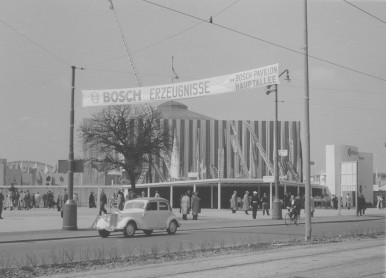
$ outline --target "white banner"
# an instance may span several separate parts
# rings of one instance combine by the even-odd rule
[[[279,83],[278,72],[278,63],[264,67],[226,75],[211,78],[192,81],[177,83],[145,87],[128,88],[118,89],[94,90],[82,90],[83,107],[113,105],[122,105],[160,101],[174,100],[206,96],[238,91],[260,87]]]

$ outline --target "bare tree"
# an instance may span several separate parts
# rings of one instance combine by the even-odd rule
[[[124,169],[131,183],[133,191],[137,182],[143,171],[147,171],[157,161],[164,161],[161,159],[161,152],[169,152],[171,144],[171,137],[167,130],[163,130],[159,123],[160,114],[157,110],[150,106],[124,105],[126,106],[110,106],[93,115],[86,125],[84,123],[80,128],[80,136],[84,144],[88,147],[92,148],[94,154],[88,161],[92,166],[100,171],[106,172],[113,169]]]

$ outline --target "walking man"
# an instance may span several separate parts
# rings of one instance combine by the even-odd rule
[[[0,188],[0,219],[3,219],[2,214],[3,206],[4,196],[2,192],[2,190],[4,189]]]
[[[250,192],[246,191],[243,199],[243,207],[242,209],[246,212],[244,213],[248,215],[248,213],[250,205],[249,197],[249,193]]]
[[[265,215],[265,211],[269,217],[269,199],[266,193],[265,192],[261,200],[262,204],[263,216]]]
[[[256,219],[256,216],[259,202],[259,198],[257,194],[257,191],[253,191],[253,196],[251,198],[252,213],[253,219]]]
[[[232,213],[236,213],[237,207],[237,191],[234,191],[233,195],[231,197],[230,202]]]
[[[103,211],[106,215],[107,213],[107,212],[104,206],[107,204],[107,197],[104,191],[104,189],[101,190],[100,201],[100,208],[99,215],[101,216]]]
[[[198,216],[198,214],[200,211],[200,199],[197,195],[197,192],[194,192],[191,199],[191,205],[193,220],[197,220]]]
[[[347,193],[346,198],[346,205],[348,210],[350,210],[351,204],[351,197],[349,193]]]

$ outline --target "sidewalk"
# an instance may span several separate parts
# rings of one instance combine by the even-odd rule
[[[98,234],[92,226],[97,217],[99,210],[94,208],[79,207],[77,211],[77,231],[70,231],[62,230],[62,219],[59,212],[53,209],[41,208],[34,208],[30,210],[3,211],[3,217],[5,218],[0,220],[0,243],[39,240],[91,237],[98,237]],[[192,221],[192,217],[190,214],[187,221],[183,221],[178,209],[173,209],[182,224],[179,230],[216,229],[244,226],[264,226],[283,225],[285,220],[274,220],[268,215],[263,216],[261,210],[258,211],[256,220],[253,220],[251,211],[247,216],[244,211],[238,211],[233,214],[230,210],[202,209],[197,221]],[[364,216],[356,216],[356,209],[342,209],[339,216],[339,210],[321,209],[316,209],[311,223],[335,222],[344,221],[363,221],[375,219],[386,219],[386,210],[380,210],[376,208],[368,208]],[[300,220],[304,225],[304,210],[302,210]],[[282,214],[283,218],[287,210],[283,209]]]

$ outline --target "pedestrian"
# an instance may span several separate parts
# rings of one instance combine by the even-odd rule
[[[28,189],[27,191],[24,198],[25,202],[25,209],[29,210],[30,208],[30,194]]]
[[[101,190],[100,201],[100,208],[99,215],[101,216],[103,211],[106,215],[107,213],[107,212],[104,206],[107,204],[107,197],[104,191],[104,189]]]
[[[259,203],[259,196],[257,195],[257,191],[253,191],[253,196],[251,198],[252,214],[253,219],[256,219],[256,216]]]
[[[79,206],[79,202],[78,204],[79,201],[77,193],[74,193],[73,199],[77,207]]]
[[[244,213],[248,215],[248,212],[250,207],[250,203],[249,200],[250,202],[249,198],[250,199],[249,195],[249,191],[246,191],[244,196],[243,199],[243,205],[242,209],[246,212]]]
[[[25,194],[22,189],[21,192],[19,196],[19,205],[20,209],[24,209],[25,205],[24,200],[25,195],[24,197]]]
[[[230,207],[232,211],[232,213],[236,213],[237,207],[237,191],[234,191],[233,195],[231,196],[230,203]]]
[[[95,199],[92,191],[91,193],[90,191],[89,196],[89,208],[93,208],[94,207]]]
[[[382,209],[383,209],[383,195],[377,195],[377,208]]]
[[[262,198],[261,200],[262,204],[263,216],[265,215],[265,211],[269,217],[269,199],[266,193],[264,193]]]
[[[298,216],[300,219],[301,209],[303,206],[302,204],[303,202],[299,194],[295,197],[296,207],[298,211]]]
[[[313,196],[310,196],[310,201],[311,213],[311,217],[315,216],[314,215],[315,209],[314,200]]]
[[[43,208],[47,208],[47,193],[44,193],[42,199],[43,197]]]
[[[119,210],[123,210],[124,206],[124,198],[123,187],[122,189],[118,191],[118,208]]]
[[[349,211],[351,207],[351,197],[349,193],[347,193],[346,198],[346,206]]]
[[[361,195],[358,196],[357,205],[357,216],[360,216],[358,215],[362,216],[362,209],[363,205]]]
[[[365,215],[366,206],[366,202],[365,195],[364,197],[362,193],[361,196],[362,197],[360,197],[362,201],[362,215]]]
[[[191,208],[192,212],[193,220],[197,220],[199,212],[200,212],[200,199],[197,195],[197,192],[194,192],[192,197],[191,200]]]
[[[11,210],[13,209],[12,191],[10,190],[9,189],[7,196],[5,208]],[[4,198],[4,195],[3,196]]]
[[[3,188],[0,188],[0,219],[3,219],[2,214],[3,206],[4,198],[5,198],[2,192],[3,190]]]
[[[144,197],[142,198],[146,197],[145,191],[142,191],[141,193],[141,197]]]
[[[40,196],[38,191],[35,195],[35,207],[38,208],[39,208],[40,204]]]
[[[57,201],[56,203],[57,207],[57,211],[61,211],[61,210],[63,206],[63,195],[61,193],[60,191],[57,197]]]
[[[185,193],[181,200],[181,213],[183,216],[183,220],[187,220],[187,214],[189,214],[190,210],[190,199],[188,195],[188,193]]]

